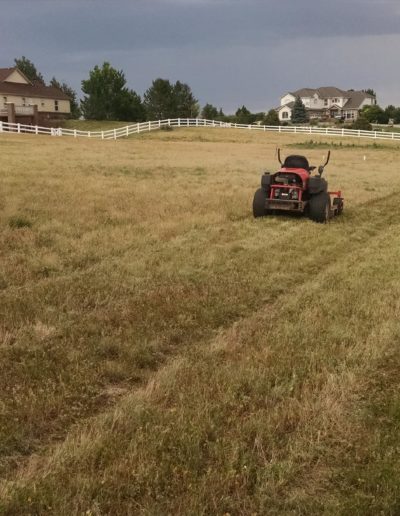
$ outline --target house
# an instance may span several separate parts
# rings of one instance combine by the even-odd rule
[[[341,118],[347,120],[356,120],[360,110],[366,105],[371,105],[376,104],[376,97],[362,91],[357,91],[351,90],[345,91],[335,87],[321,87],[316,89],[309,88],[305,88],[292,92],[287,93],[281,97],[280,107],[277,110],[279,118],[282,122],[291,120],[293,106],[297,97],[300,97],[305,106],[310,119],[331,118]]]
[[[30,81],[16,66],[12,68],[0,68],[0,121],[12,123],[28,123],[39,124],[51,119],[60,119],[67,118],[70,114],[70,98],[63,92],[57,88]]]

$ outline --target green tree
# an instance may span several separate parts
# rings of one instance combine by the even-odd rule
[[[293,106],[291,120],[293,124],[301,124],[307,122],[309,119],[306,109],[304,104],[299,96],[297,96]]]
[[[226,117],[226,116],[223,111],[222,108],[220,108],[218,113],[217,120],[224,121]]]
[[[61,83],[54,77],[50,80],[50,86],[54,87],[62,91],[70,98],[71,114],[71,118],[79,119],[82,113],[77,99],[77,95],[75,91],[69,86],[65,82]]]
[[[152,82],[151,87],[144,93],[144,104],[147,114],[148,120],[159,120],[163,119],[174,118],[176,106],[174,91],[174,87],[169,80],[158,78]]]
[[[197,99],[194,96],[191,89],[187,84],[177,81],[173,87],[174,107],[175,111],[174,116],[182,118],[194,118],[198,116],[199,112],[199,107]]]
[[[384,112],[388,119],[392,119],[395,124],[399,124],[400,122],[400,107],[396,107],[393,105],[389,105],[385,108]]]
[[[235,114],[236,119],[236,123],[241,124],[250,124],[254,122],[254,115],[243,105],[242,107],[238,108]]]
[[[374,104],[375,105],[367,105],[363,107],[361,111],[361,115],[371,123],[387,124],[389,117],[387,113],[378,105]]]
[[[394,122],[395,124],[399,124],[400,122],[400,107],[398,107],[395,109],[394,116]]]
[[[201,112],[201,117],[204,119],[212,120],[216,120],[220,115],[217,108],[211,104],[207,103],[203,108]]]
[[[369,88],[361,91],[363,91],[363,92],[368,94],[374,97],[375,98],[377,97],[376,93],[373,89]]]
[[[34,64],[28,59],[24,55],[20,58],[15,58],[14,60],[15,64],[20,71],[32,82],[38,82],[44,85],[46,84],[42,75],[36,68]]]
[[[276,110],[271,108],[265,116],[263,120],[264,125],[275,126],[279,126],[280,122],[278,114]]]
[[[142,121],[145,117],[145,113],[140,96],[126,87],[126,80],[123,72],[115,69],[106,61],[101,68],[97,66],[89,72],[89,80],[82,80],[82,90],[85,95],[81,103],[81,107],[83,114],[86,119],[108,120],[134,121]]]

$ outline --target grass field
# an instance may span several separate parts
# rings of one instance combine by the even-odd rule
[[[400,376],[400,231],[398,145],[385,142],[374,148],[369,141],[337,139],[326,174],[332,188],[344,191],[345,211],[341,217],[323,226],[299,217],[279,216],[253,220],[250,203],[263,169],[276,169],[276,146],[286,153],[304,152],[318,166],[329,143],[325,138],[260,133],[215,129],[182,129],[109,142],[1,134],[0,207],[0,515],[127,515],[400,514],[399,398]]]

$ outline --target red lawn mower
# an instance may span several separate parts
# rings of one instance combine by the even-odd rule
[[[265,172],[261,178],[261,187],[255,193],[253,201],[253,211],[254,217],[261,217],[279,211],[295,212],[307,214],[314,222],[325,223],[332,217],[340,214],[343,210],[343,199],[340,191],[334,192],[328,191],[328,183],[322,176],[324,169],[330,160],[330,150],[325,164],[318,167],[318,175],[310,175],[317,167],[310,166],[306,157],[299,155],[289,155],[282,164],[280,153],[280,149],[278,149],[278,159],[282,168],[276,173]]]

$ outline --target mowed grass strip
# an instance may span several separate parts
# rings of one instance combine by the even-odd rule
[[[361,514],[396,513],[398,486],[396,450],[399,419],[396,396],[400,333],[397,264],[400,257],[400,239],[395,235],[387,242],[391,231],[400,228],[398,219],[394,226],[386,228],[350,254],[343,254],[295,289],[214,337],[208,345],[195,345],[158,373],[146,388],[126,397],[115,409],[86,423],[46,457],[32,461],[13,483],[3,484],[3,513],[106,514],[226,514],[279,514],[294,513]]]
[[[83,142],[7,137],[0,144],[7,152],[6,168],[2,176],[2,259],[0,308],[2,340],[1,389],[1,446],[3,474],[11,479],[22,458],[65,436],[72,424],[104,409],[146,379],[172,355],[183,356],[182,360],[208,361],[208,349],[215,333],[257,310],[270,309],[289,333],[292,323],[280,309],[288,292],[294,293],[318,281],[320,273],[353,253],[368,251],[377,238],[381,244],[391,238],[388,224],[398,225],[394,191],[400,184],[390,165],[394,160],[390,145],[377,156],[369,149],[351,154],[353,169],[346,167],[349,152],[336,151],[330,178],[331,186],[345,189],[348,206],[344,218],[324,227],[305,220],[279,216],[254,222],[249,211],[263,162],[272,163],[276,145],[295,141],[292,136],[282,139],[237,133],[213,131],[159,133],[121,142]],[[70,506],[62,495],[57,503],[40,489],[34,503],[43,510],[57,504],[60,510],[82,509],[94,495],[91,487]],[[104,511],[132,510],[137,505],[151,508],[141,495],[135,498],[128,488],[126,504],[121,498],[108,510],[106,497],[98,501]],[[14,499],[6,482],[4,496],[12,499],[8,510],[29,508],[25,494],[33,485],[30,477]],[[177,492],[163,493],[160,499],[174,507]],[[163,489],[144,480],[148,496]],[[205,502],[197,494],[187,507]],[[334,284],[334,294],[340,304],[342,292]],[[214,375],[213,369],[200,369],[205,377]],[[156,412],[162,418],[162,405]],[[178,382],[176,397],[182,389]],[[379,239],[383,230],[387,239]],[[68,159],[58,159],[63,152]]]

